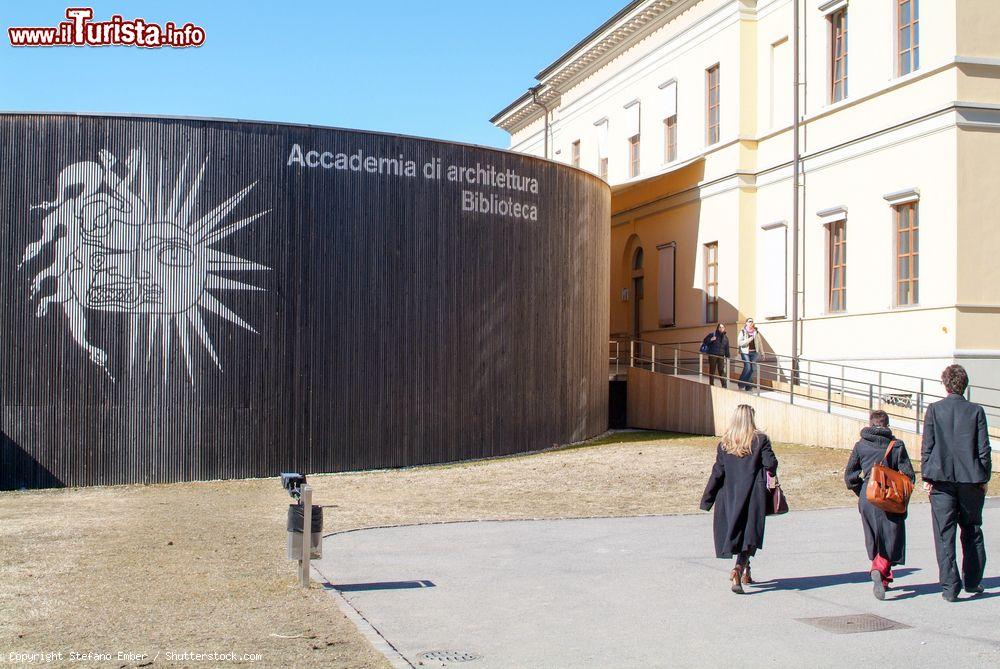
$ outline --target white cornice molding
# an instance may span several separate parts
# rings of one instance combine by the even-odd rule
[[[741,19],[750,20],[754,20],[757,18],[758,4],[758,0],[739,0],[739,14]]]
[[[883,197],[890,206],[895,206],[916,201],[920,199],[920,189],[916,187],[906,189],[886,194]]]
[[[817,9],[824,14],[827,15],[848,6],[849,0],[818,0]]]
[[[957,125],[964,129],[972,129],[992,131],[1000,131],[1000,105],[985,103],[971,103],[955,102],[954,105],[958,116]]]
[[[846,205],[838,205],[836,206],[817,211],[816,215],[820,223],[824,225],[844,220],[846,221],[848,210]]]
[[[1000,67],[1000,59],[996,58],[983,57],[965,56],[959,56],[955,57],[955,62],[960,65],[970,65],[994,67]]]
[[[606,26],[603,31],[584,44],[579,45],[540,73],[537,79],[553,90],[567,90],[580,80],[588,76],[637,43],[701,0],[646,0],[615,22]],[[529,99],[521,104],[514,103],[506,112],[494,118],[494,124],[512,134],[543,113]],[[551,107],[551,100],[543,97],[541,102]]]

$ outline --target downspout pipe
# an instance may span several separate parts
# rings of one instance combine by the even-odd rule
[[[540,91],[544,88],[544,84],[539,84],[528,89],[531,94],[533,102],[544,111],[544,157],[549,160],[549,119],[550,109],[543,104],[540,99]]]
[[[799,243],[800,211],[800,184],[801,164],[800,141],[800,0],[793,0],[793,78],[793,95],[792,102],[793,122],[792,126],[793,138],[793,180],[792,184],[793,198],[792,233],[792,298],[791,313],[792,345],[791,349],[792,363],[792,384],[798,382],[799,370]]]

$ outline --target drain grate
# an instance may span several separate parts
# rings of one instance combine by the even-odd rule
[[[855,614],[850,615],[808,618],[800,618],[799,621],[829,632],[840,634],[887,631],[897,629],[907,629],[911,626],[872,614]]]
[[[454,651],[446,650],[444,651],[430,651],[422,653],[418,656],[419,664],[424,665],[427,663],[458,663],[475,661],[483,657],[477,654],[465,651]]]

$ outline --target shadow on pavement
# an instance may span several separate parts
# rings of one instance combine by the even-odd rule
[[[941,595],[942,591],[941,585],[937,582],[894,588],[896,592],[905,593],[893,598],[898,600],[902,600],[924,595]],[[986,592],[974,595],[963,592],[960,593],[958,601],[973,600],[982,600],[1000,596],[1000,592],[990,591],[1000,587],[1000,577],[989,577],[983,579],[982,584]]]
[[[774,591],[804,591],[849,584],[870,583],[870,576],[868,571],[854,572],[772,580],[768,581],[758,582],[753,590],[748,591],[752,594]],[[894,570],[896,578],[904,577],[920,570],[915,568],[902,568]]]
[[[426,580],[418,580],[414,581],[378,582],[367,583],[345,584],[339,584],[323,583],[324,589],[334,589],[341,592],[358,592],[382,590],[414,589],[436,587],[433,582]]]

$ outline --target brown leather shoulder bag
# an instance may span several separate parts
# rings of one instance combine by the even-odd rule
[[[873,465],[868,481],[866,497],[869,503],[889,513],[901,514],[906,512],[913,489],[913,485],[909,477],[892,468],[887,465],[888,456],[897,442],[891,441],[885,452],[882,462]]]

